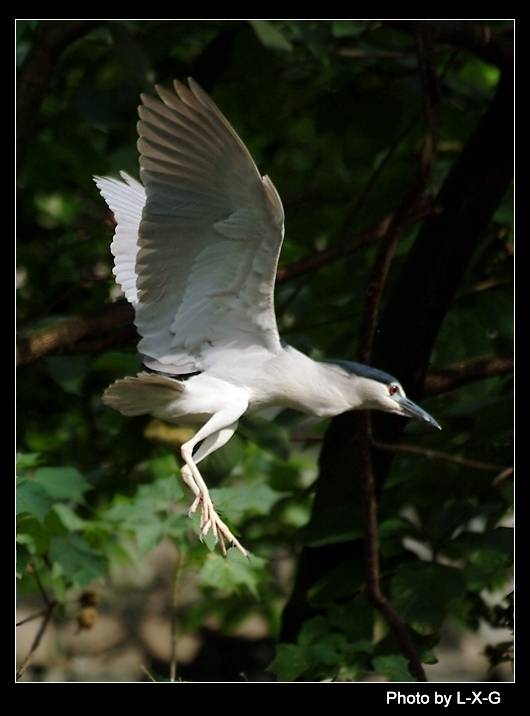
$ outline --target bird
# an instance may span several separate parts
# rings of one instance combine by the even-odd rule
[[[200,462],[227,443],[237,430],[240,417],[271,407],[291,408],[323,419],[352,410],[376,410],[419,420],[439,430],[438,421],[409,399],[397,379],[370,366],[343,360],[314,360],[280,339],[274,308],[274,286],[279,256],[284,236],[284,212],[281,200],[269,176],[261,175],[247,148],[208,94],[190,77],[187,86],[175,80],[172,89],[156,86],[159,99],[142,93],[137,122],[140,182],[122,171],[119,178],[93,177],[117,224],[111,246],[114,261],[113,275],[135,312],[141,373],[114,381],[104,392],[103,402],[127,416],[149,415],[173,423],[198,426],[196,433],[181,446],[182,478],[193,494],[189,515],[200,509],[199,533],[201,541],[210,532],[226,557],[227,543],[248,557],[248,553],[217,512],[198,466]]]

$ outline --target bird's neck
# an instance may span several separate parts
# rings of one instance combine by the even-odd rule
[[[342,376],[341,372],[327,364],[313,360],[292,347],[288,347],[283,352],[282,356],[271,362],[271,371],[268,376],[276,394],[275,405],[279,404],[313,415],[323,418],[332,417],[355,407],[348,401],[347,376]]]

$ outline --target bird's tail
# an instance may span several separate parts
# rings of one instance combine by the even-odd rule
[[[182,383],[167,376],[142,372],[135,376],[130,376],[116,381],[106,389],[103,395],[103,402],[128,417],[156,413],[158,408],[165,408],[171,401],[176,400],[185,388]]]

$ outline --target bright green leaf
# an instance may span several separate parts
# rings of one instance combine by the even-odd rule
[[[239,591],[242,586],[246,587],[258,599],[258,586],[263,580],[266,574],[264,567],[266,561],[251,555],[248,560],[235,549],[229,549],[226,558],[217,553],[211,553],[207,555],[201,574],[206,583],[221,590],[230,592]]]
[[[35,470],[35,482],[42,486],[51,497],[56,500],[64,499],[67,500],[71,499],[79,503],[84,503],[84,492],[94,489],[79,472],[76,468],[70,467],[43,467]]]
[[[173,473],[166,477],[160,478],[148,485],[141,485],[138,490],[135,500],[138,502],[149,501],[159,505],[159,509],[167,509],[168,506],[179,502],[184,496],[183,490],[177,475]],[[169,463],[164,460],[163,463],[166,468]],[[158,467],[161,467],[161,463],[158,463]]]
[[[138,525],[135,530],[136,539],[140,556],[143,557],[152,549],[160,543],[165,534],[165,527],[163,523],[159,522],[157,523],[153,522],[152,524],[142,525]]]
[[[63,525],[70,531],[78,531],[82,530],[87,526],[87,522],[79,517],[70,507],[63,503],[55,503],[53,509],[58,515]]]
[[[148,467],[150,472],[155,480],[170,478],[178,483],[177,475],[180,475],[180,468],[177,462],[176,455],[173,453],[167,453],[167,454],[154,457],[150,459]]]
[[[212,499],[214,503],[221,513],[224,511],[230,514],[252,510],[262,514],[268,514],[272,508],[274,504],[284,497],[285,493],[276,492],[270,488],[267,484],[259,482],[254,482],[249,485],[237,487],[214,489],[210,491]]]
[[[36,467],[39,463],[41,459],[40,453],[18,453],[16,457],[16,464],[17,470],[19,470]]]
[[[42,525],[45,519],[54,503],[53,499],[43,487],[35,481],[27,479],[18,481],[16,493],[16,508],[17,514],[28,513],[33,514]]]
[[[86,541],[79,535],[74,533],[63,536],[52,536],[50,542],[49,559],[58,566],[65,577],[80,586],[87,584],[103,575],[104,565],[102,557],[90,547]]]

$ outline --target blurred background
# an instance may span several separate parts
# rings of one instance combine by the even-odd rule
[[[442,424],[440,434],[386,415],[375,421],[372,456],[378,500],[379,587],[400,616],[430,681],[511,680],[513,395],[512,391],[513,245],[512,171],[513,95],[512,21],[335,21],[17,20],[17,481],[18,669],[22,681],[238,681],[411,680],[403,645],[367,593],[355,414],[322,423],[287,410],[248,418],[228,444],[205,461],[203,472],[217,506],[252,554],[248,562],[230,550],[226,561],[211,542],[199,543],[197,523],[186,516],[190,498],[180,480],[179,448],[190,430],[145,417],[127,419],[102,404],[101,394],[113,380],[138,371],[132,313],[114,282],[109,250],[115,224],[91,177],[138,172],[136,121],[140,94],[191,76],[208,92],[246,144],[261,173],[269,175],[285,204],[286,236],[278,274],[276,309],[283,339],[314,358],[366,359],[368,345],[376,366],[398,377],[409,394]],[[375,331],[365,338],[377,274],[372,273],[386,256],[390,267],[382,276]]]

